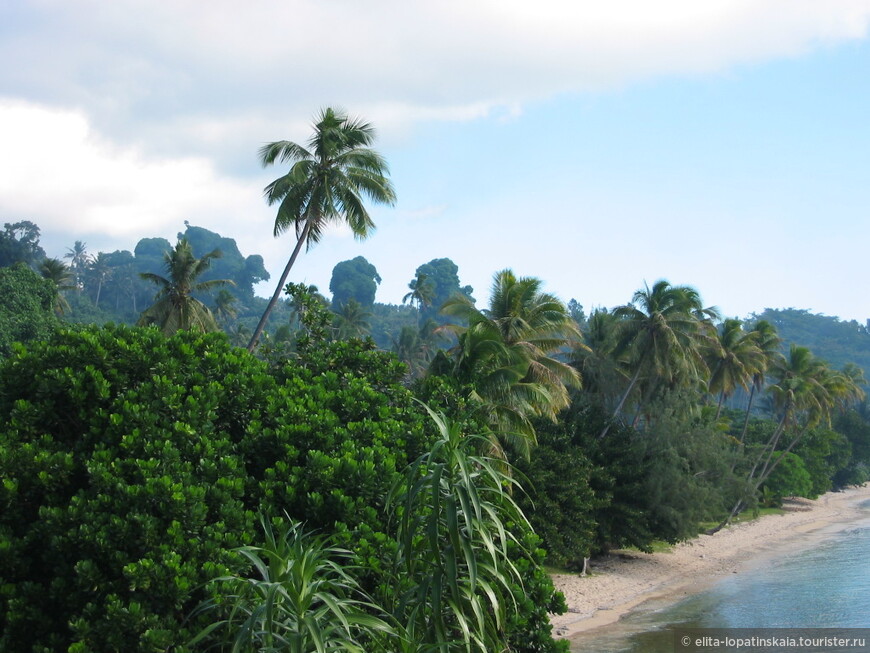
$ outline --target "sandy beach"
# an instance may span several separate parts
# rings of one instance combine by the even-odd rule
[[[711,583],[729,574],[738,573],[760,555],[806,543],[822,530],[845,528],[853,521],[870,517],[870,511],[858,508],[860,504],[870,499],[870,485],[824,495],[817,500],[793,499],[785,503],[786,514],[765,516],[755,520],[736,524],[713,535],[704,535],[676,546],[666,552],[647,554],[635,551],[615,553],[592,561],[589,576],[583,578],[576,574],[553,575],[555,586],[564,593],[569,608],[566,614],[553,616],[554,634],[564,637],[613,623],[640,604],[654,598],[679,600],[686,596],[703,590]]]

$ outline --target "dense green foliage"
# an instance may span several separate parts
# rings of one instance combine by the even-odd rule
[[[0,333],[0,360],[11,353],[13,343],[45,339],[60,325],[53,311],[58,293],[55,283],[43,278],[21,262],[11,267],[0,268]]]
[[[196,336],[183,332],[167,340],[155,330],[116,328],[62,333],[10,358],[0,372],[0,472],[4,480],[0,521],[3,650],[149,651],[176,643],[191,627],[183,618],[203,598],[201,584],[233,565],[230,549],[255,540],[255,512],[289,513],[313,527],[333,531],[365,561],[377,561],[385,544],[383,513],[377,505],[410,458],[421,454],[425,441],[420,410],[396,381],[402,370],[387,357],[350,343],[339,343],[311,359],[310,366],[286,363],[275,376],[247,353],[229,347],[222,335]]]
[[[29,221],[20,221],[15,223],[4,223],[4,229],[0,234],[0,267],[6,267],[21,263],[35,268],[45,257],[45,251],[39,246],[40,231],[37,225]]]
[[[741,510],[870,480],[870,407],[863,390],[870,354],[867,326],[790,309],[723,321],[694,288],[661,280],[637,290],[625,305],[591,312],[544,292],[541,279],[497,272],[487,307],[478,307],[450,258],[419,265],[401,307],[373,303],[380,275],[363,256],[336,264],[330,285],[332,304],[311,285],[284,283],[299,253],[319,242],[328,223],[345,223],[360,240],[375,229],[363,200],[389,204],[396,200],[384,159],[372,149],[372,126],[327,108],[318,117],[307,146],[281,140],[260,149],[262,164],[287,163],[290,169],[265,188],[268,202],[277,206],[274,235],[293,228],[297,241],[270,302],[253,296],[254,284],[269,277],[258,255],[243,257],[234,240],[188,223],[175,248],[163,238],[144,238],[130,251],[91,253],[77,240],[61,260],[46,258],[33,222],[7,223],[0,237],[0,583],[0,649],[33,652],[242,650],[475,651],[555,652],[568,646],[552,639],[548,613],[566,609],[541,564],[580,568],[593,553],[691,539],[704,521],[724,525]],[[62,330],[62,322],[101,323],[112,321],[161,327],[110,326]]]
[[[384,502],[390,488],[401,483],[407,463],[428,450],[427,417],[398,382],[405,370],[394,358],[361,341],[325,342],[308,337],[299,344],[298,357],[272,367],[231,346],[221,334],[196,335],[182,331],[168,339],[155,330],[119,326],[62,333],[14,354],[0,369],[0,469],[4,482],[0,495],[0,647],[5,650],[148,651],[178,646],[205,625],[203,620],[185,621],[185,616],[217,589],[203,589],[209,579],[245,568],[232,549],[259,541],[255,514],[287,515],[333,537],[338,545],[351,550],[363,570],[358,581],[370,591],[381,593],[399,543],[388,525]],[[545,607],[552,604],[552,585],[531,562],[538,554],[533,548],[515,555],[519,578],[537,591],[537,603],[520,606],[504,632],[523,640],[550,642]],[[532,535],[519,524],[510,531],[527,546]]]

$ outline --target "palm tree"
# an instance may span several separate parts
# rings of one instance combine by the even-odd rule
[[[552,419],[569,404],[569,386],[580,387],[581,378],[577,369],[552,356],[572,343],[579,344],[579,330],[563,303],[554,296],[541,291],[542,282],[535,278],[518,278],[508,269],[495,274],[489,309],[478,310],[467,296],[457,294],[443,305],[442,312],[466,320],[468,327],[447,325],[458,337],[458,344],[451,352],[452,362],[450,372],[459,382],[470,389],[470,397],[478,406],[494,432],[509,439],[525,455],[535,437],[530,418],[536,415]]]
[[[83,281],[83,273],[89,263],[91,258],[87,251],[86,243],[77,240],[72,248],[68,248],[67,252],[63,257],[71,260],[70,266],[75,274],[75,279],[76,287],[81,289]]]
[[[217,319],[225,323],[227,323],[236,317],[238,313],[236,306],[239,299],[226,289],[221,289],[214,298],[214,314]]]
[[[610,411],[626,379],[623,366],[617,351],[619,324],[617,317],[606,309],[595,309],[585,321],[585,328],[583,332],[583,346],[576,348],[572,355],[572,363],[580,371],[584,381],[584,394],[596,394],[602,406],[610,406]]]
[[[91,257],[87,271],[96,281],[97,285],[95,297],[95,306],[99,306],[103,283],[112,276],[113,270],[109,263],[107,255],[103,252],[99,252],[96,257]]]
[[[853,370],[842,372],[833,371],[825,362],[813,356],[809,349],[791,344],[788,358],[783,358],[774,369],[775,382],[768,387],[773,399],[773,405],[779,416],[777,425],[767,442],[759,451],[746,479],[749,497],[754,495],[784,458],[784,454],[791,452],[808,429],[821,423],[830,423],[831,412],[838,403],[863,398],[864,392],[857,383],[859,377],[853,376]],[[747,497],[743,496],[738,500],[728,516],[714,531],[725,525],[746,505]],[[781,450],[777,449],[782,437],[788,429],[792,429],[791,441]]]
[[[290,141],[278,141],[263,146],[259,153],[263,166],[271,165],[278,161],[292,164],[289,172],[265,186],[265,194],[269,205],[279,204],[274,229],[275,237],[293,226],[297,237],[296,245],[278,282],[276,290],[252,336],[248,349],[253,350],[280,295],[290,271],[303,246],[310,247],[320,241],[326,226],[331,223],[347,224],[357,239],[366,239],[375,226],[364,205],[362,195],[374,202],[391,205],[395,202],[395,193],[388,177],[388,167],[382,156],[368,147],[374,139],[374,130],[369,124],[349,117],[343,112],[328,108],[319,115],[307,148]]]
[[[353,338],[360,338],[368,334],[371,329],[371,312],[365,309],[359,302],[354,299],[350,299],[343,304],[335,315],[335,321],[337,329],[337,338],[343,340]]]
[[[57,290],[55,302],[55,312],[60,315],[64,314],[71,307],[62,293],[65,291],[74,289],[76,287],[73,281],[73,276],[70,269],[61,260],[54,258],[45,258],[39,266],[39,271],[43,278],[46,278],[54,283]]]
[[[140,273],[141,278],[154,283],[160,287],[155,297],[155,303],[143,312],[138,322],[140,326],[157,325],[165,334],[170,335],[181,329],[205,332],[219,331],[214,317],[206,305],[192,296],[193,292],[202,292],[227,284],[234,285],[230,280],[210,280],[199,283],[198,279],[209,267],[212,260],[221,256],[220,250],[215,250],[200,258],[194,256],[190,244],[186,238],[181,238],[174,249],[164,255],[164,262],[169,278],[151,273]]]
[[[407,381],[409,382],[421,377],[432,359],[440,334],[437,323],[430,318],[419,327],[406,325],[401,328],[398,338],[392,338],[392,351],[396,353],[398,359],[408,367]]]
[[[428,275],[419,271],[414,278],[408,285],[411,291],[403,297],[402,303],[410,303],[415,305],[420,312],[432,305],[435,295],[434,285],[428,279]]]
[[[661,382],[673,385],[679,382],[694,381],[703,376],[707,369],[701,353],[700,343],[709,331],[711,318],[717,317],[716,309],[703,307],[698,291],[688,286],[674,286],[665,280],[660,280],[650,289],[648,285],[634,293],[631,303],[616,308],[613,312],[619,321],[620,338],[617,347],[633,374],[611,417],[615,420],[644,373],[646,378],[647,387],[639,401],[639,408],[634,421],[637,422],[644,400],[649,398]],[[604,437],[610,428],[608,424],[599,437]]]
[[[753,373],[751,388],[743,427],[740,438],[741,447],[745,439],[752,408],[753,400],[756,394],[761,391],[764,386],[766,371],[782,364],[783,358],[780,348],[782,341],[778,335],[775,327],[769,322],[763,319],[755,324],[750,333],[762,355],[759,368]]]
[[[722,324],[712,344],[708,357],[708,365],[710,372],[708,387],[710,392],[719,395],[717,407],[716,420],[720,418],[723,402],[739,387],[748,389],[753,377],[766,367],[765,355],[757,344],[753,332],[745,332],[742,327],[742,321],[735,319],[727,319]]]

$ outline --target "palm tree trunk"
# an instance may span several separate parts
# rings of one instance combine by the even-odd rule
[[[748,428],[748,423],[750,418],[752,406],[757,385],[753,383],[751,388],[743,428],[739,440],[739,448],[738,450],[741,454],[744,448],[745,438]],[[737,462],[737,458],[736,455],[731,464],[730,471],[733,472]]]
[[[787,405],[782,418],[778,424],[768,443],[770,448],[770,452],[766,461],[758,478],[754,477],[759,464],[764,456],[764,451],[767,451],[768,446],[760,453],[747,478],[747,484],[752,484],[752,494],[757,491],[760,486],[769,476],[780,460],[775,461],[774,465],[768,467],[777,443],[785,428],[785,424],[789,413],[790,406]],[[738,514],[745,504],[745,498],[739,498],[727,517],[715,527],[705,532],[708,534],[713,534],[717,532],[731,521],[736,514]],[[789,445],[788,452],[794,445],[800,436]]]
[[[753,382],[752,386],[745,416],[743,428],[741,433],[740,440],[741,446],[745,440],[746,433],[748,428],[748,423],[750,418],[753,401],[757,385]]]
[[[311,225],[311,220],[307,218],[305,226],[297,241],[297,243],[285,268],[279,281],[275,292],[265,310],[255,330],[247,347],[249,352],[253,352],[264,329],[269,316],[282,292],[285,283],[291,269],[301,250],[302,246],[307,240]]]
[[[770,439],[766,448],[760,453],[747,478],[748,482],[754,479],[756,470],[764,455],[765,451],[769,450],[768,458],[765,462],[764,468],[766,468],[771,458],[781,436],[784,431],[787,418],[789,414],[789,407],[787,406],[782,417]]]
[[[597,439],[601,439],[606,436],[612,423],[619,414],[624,404],[638,380],[641,372],[643,358],[638,362],[638,367],[629,384],[629,385],[624,393],[615,409],[611,419],[600,434]]]
[[[774,460],[772,465],[768,466],[766,465],[757,479],[756,489],[767,480],[786,454],[790,452],[802,437],[806,430],[806,426],[799,431],[799,433],[782,452],[781,456]],[[768,463],[771,461],[768,458]]]
[[[722,407],[724,401],[725,393],[724,388],[720,393],[719,399],[717,407],[716,420],[720,418]]]

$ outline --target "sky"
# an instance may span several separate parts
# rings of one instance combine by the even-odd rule
[[[295,244],[291,233],[273,238],[274,210],[263,201],[262,188],[286,169],[259,166],[257,149],[276,140],[308,141],[314,116],[324,107],[338,107],[375,125],[375,147],[387,159],[398,198],[395,207],[370,206],[377,231],[360,243],[345,229],[334,229],[296,263],[290,278],[327,289],[335,263],[364,255],[382,276],[376,301],[399,304],[418,266],[435,258],[450,257],[480,303],[486,301],[493,273],[506,268],[544,280],[546,290],[589,309],[627,304],[635,290],[661,279],[698,288],[705,302],[736,318],[771,308],[800,308],[864,323],[870,316],[867,276],[870,233],[870,0],[610,0],[523,0],[286,0],[280,3],[182,0],[2,0],[0,9],[0,222],[35,221],[48,256],[60,257],[79,239],[92,251],[133,250],[139,238],[161,236],[173,242],[186,221],[236,239],[243,254],[261,254],[275,282]],[[275,285],[264,281],[256,292],[269,296]]]

